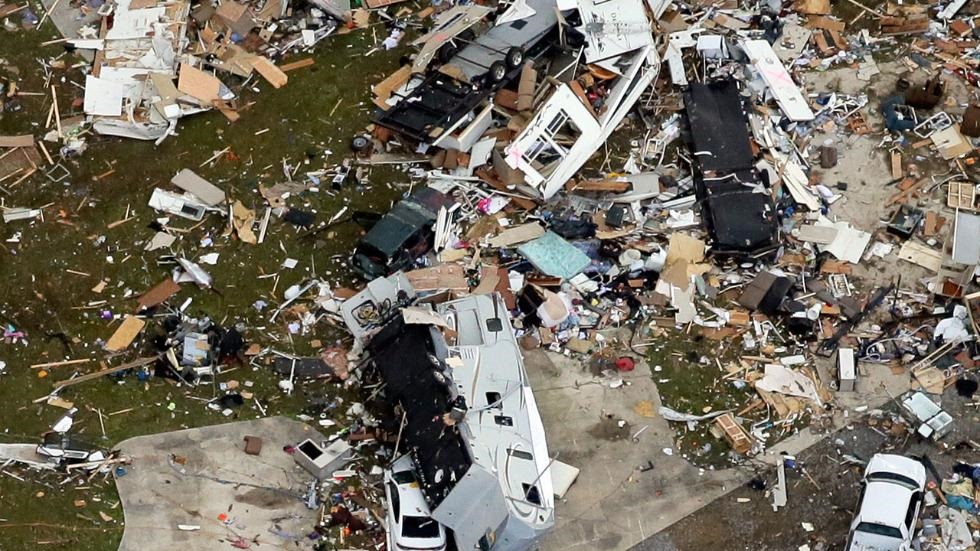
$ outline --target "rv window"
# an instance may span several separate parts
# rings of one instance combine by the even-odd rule
[[[502,404],[497,404],[501,399],[501,394],[498,392],[486,392],[487,405],[502,409]]]
[[[541,131],[537,137],[522,155],[525,162],[539,165],[542,170],[545,164],[557,159],[563,159],[568,155],[568,151],[559,141],[575,143],[582,135],[581,130],[573,123],[565,110],[560,109]]]
[[[512,457],[516,457],[522,459],[533,461],[533,455],[530,453],[522,450],[508,449],[508,452]]]
[[[203,212],[202,209],[197,208],[191,205],[184,203],[180,209],[182,213],[197,217],[203,216]]]
[[[552,137],[559,132],[564,124],[568,121],[569,117],[567,113],[563,110],[560,110],[547,126],[547,136]]]
[[[537,487],[522,483],[522,486],[526,500],[527,501],[536,505],[541,505],[541,501],[539,492]]]
[[[496,424],[509,427],[513,426],[513,419],[508,416],[498,415],[493,417]]]
[[[522,20],[517,20],[511,23],[510,26],[512,29],[519,30],[525,27],[527,23],[528,22],[524,19],[520,19]]]

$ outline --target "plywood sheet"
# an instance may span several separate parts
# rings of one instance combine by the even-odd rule
[[[145,326],[146,322],[138,317],[127,315],[121,324],[110,338],[106,344],[106,349],[111,352],[118,352],[127,348],[139,334]]]

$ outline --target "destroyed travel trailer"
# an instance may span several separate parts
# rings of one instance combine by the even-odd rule
[[[267,56],[278,56],[290,50],[312,46],[333,32],[341,21],[346,20],[350,7],[327,0],[311,0],[311,5],[323,11],[319,17],[309,17],[309,23],[317,26],[284,36],[281,29],[292,15],[288,1],[280,0],[247,4],[226,0],[218,5],[195,4],[188,0],[110,0],[99,4],[97,13],[102,20],[97,32],[93,26],[82,26],[78,31],[80,38],[69,37],[66,42],[69,47],[85,52],[94,59],[91,71],[85,78],[84,112],[86,121],[99,134],[160,142],[176,132],[177,121],[186,116],[217,109],[231,122],[238,120],[237,95],[221,78],[237,83],[247,82],[255,72],[275,88],[284,86],[289,78]]]
[[[466,153],[489,132],[502,137],[493,150],[493,165],[505,183],[530,196],[549,199],[566,184],[616,129],[657,76],[660,64],[649,15],[641,0],[584,1],[557,5],[550,0],[531,0],[512,3],[491,21],[491,10],[477,6],[455,7],[441,14],[435,28],[415,43],[421,47],[414,61],[374,87],[376,109],[374,121],[425,149],[432,146]],[[511,130],[517,134],[511,139],[504,139]]]
[[[416,294],[400,274],[373,282],[368,291],[351,298],[342,310],[353,333],[366,341],[366,351],[384,386],[385,400],[396,423],[391,432],[399,434],[395,446],[411,455],[431,517],[450,530],[458,549],[518,551],[534,548],[554,524],[554,492],[544,428],[524,369],[521,352],[510,323],[508,311],[498,295],[476,295],[440,303],[434,311],[427,305],[408,306]],[[378,315],[371,329],[364,322],[366,309]]]
[[[74,40],[72,44],[75,48],[92,49],[95,53],[95,61],[91,75],[87,75],[84,111],[97,133],[147,140],[161,139],[175,127],[178,118],[212,108],[210,102],[202,103],[197,90],[210,87],[215,99],[229,99],[230,91],[221,92],[217,79],[189,66],[181,71],[182,87],[187,93],[183,95],[173,81],[188,45],[187,28],[191,2],[187,0],[175,2],[139,3],[132,0],[116,0],[103,5],[107,18],[97,38]]]
[[[774,252],[779,245],[775,207],[771,198],[771,187],[757,168],[741,94],[737,83],[733,79],[706,84],[694,83],[689,86],[684,98],[689,129],[687,133],[693,161],[695,193],[701,208],[702,222],[712,238],[713,251],[717,254],[756,254]]]
[[[980,186],[980,0],[781,0],[480,0],[0,0],[0,420],[0,549],[174,550],[619,551],[628,549],[829,551],[853,547],[970,551],[980,545]]]

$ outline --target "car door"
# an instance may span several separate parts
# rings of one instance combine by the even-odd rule
[[[385,485],[385,491],[388,505],[388,509],[386,517],[387,523],[386,529],[388,544],[387,549],[391,550],[396,549],[395,546],[397,535],[400,531],[400,503],[398,489],[394,482],[389,478]]]
[[[909,549],[914,535],[915,527],[921,505],[924,497],[921,491],[914,491],[910,499],[904,523],[907,530],[906,535],[906,539],[903,543],[903,549]]]

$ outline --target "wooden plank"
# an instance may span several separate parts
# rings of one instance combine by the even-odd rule
[[[55,390],[100,378],[107,375],[123,371],[148,365],[156,361],[157,357],[146,357],[118,366],[79,376],[74,378],[53,383]]]
[[[30,133],[25,135],[18,135],[0,136],[0,147],[7,148],[29,147],[34,145],[34,137]]]
[[[892,151],[890,157],[892,178],[897,179],[903,177],[904,173],[902,162],[902,156],[901,152],[897,151]]]
[[[206,104],[210,105],[215,101],[220,100],[220,90],[221,82],[215,77],[209,73],[200,70],[188,64],[184,63],[180,68],[177,87],[179,91],[195,98]]]
[[[923,227],[923,232],[924,236],[929,237],[936,235],[942,228],[946,220],[945,218],[940,216],[935,211],[928,211],[926,214],[925,223]]]
[[[94,360],[91,358],[81,358],[83,359],[78,359],[61,361],[44,363],[34,364],[29,367],[35,369],[57,367],[63,366],[76,365],[89,362]]]
[[[391,5],[400,3],[406,0],[365,0],[364,5],[369,9],[377,9],[385,7]]]
[[[737,453],[745,454],[751,451],[752,445],[751,439],[743,427],[739,425],[731,413],[727,413],[716,418],[715,423],[722,430],[726,440]]]
[[[938,251],[932,248],[913,240],[908,240],[903,244],[898,253],[898,257],[901,259],[923,267],[935,273],[939,271],[942,265],[944,255],[942,251]]]
[[[156,285],[138,298],[139,309],[144,309],[161,304],[179,291],[181,287],[171,277]]]
[[[372,86],[372,92],[381,103],[381,106],[389,98],[393,92],[408,82],[411,75],[411,66],[405,65],[378,83]]]
[[[832,30],[838,32],[843,32],[846,26],[844,22],[824,16],[815,16],[811,15],[807,17],[805,26],[812,29],[827,30]]]
[[[233,123],[240,119],[240,114],[234,109],[230,106],[229,102],[221,101],[214,101],[213,105],[228,121]]]
[[[288,72],[294,70],[311,66],[315,64],[315,58],[310,57],[282,65],[278,68],[283,72]]]
[[[609,192],[624,193],[630,189],[630,183],[611,180],[583,180],[575,183],[570,187],[570,191],[590,191]]]

